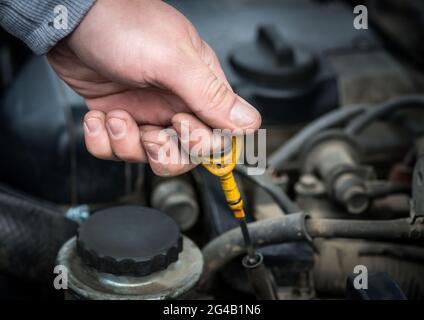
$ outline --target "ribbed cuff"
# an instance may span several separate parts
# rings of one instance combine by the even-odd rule
[[[96,0],[0,0],[0,23],[6,30],[20,39],[24,42],[37,54],[45,54],[58,42],[70,34],[79,24],[92,6]]]

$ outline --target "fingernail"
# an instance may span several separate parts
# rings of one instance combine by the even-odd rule
[[[240,127],[245,127],[251,125],[257,121],[258,117],[258,111],[249,104],[241,99],[242,98],[237,98],[236,102],[233,107],[230,113],[230,120],[236,125]]]
[[[145,144],[146,151],[149,157],[150,158],[154,161],[158,161],[159,154],[160,148],[161,147],[157,144],[152,143],[149,143]]]
[[[100,119],[94,118],[88,118],[90,119],[86,119],[84,123],[86,130],[90,135],[95,135],[99,133],[101,129],[101,123]]]
[[[122,138],[125,134],[127,130],[127,126],[125,121],[117,118],[112,118],[107,121],[107,128],[111,135],[114,139],[118,139]]]

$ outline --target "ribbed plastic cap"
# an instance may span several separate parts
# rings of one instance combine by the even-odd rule
[[[117,207],[99,211],[86,220],[79,229],[77,241],[77,252],[83,262],[99,271],[119,275],[145,276],[157,271],[165,269],[173,262],[178,261],[178,256],[182,249],[182,239],[180,231],[176,223],[167,215],[157,210],[135,206],[126,206],[124,207]]]

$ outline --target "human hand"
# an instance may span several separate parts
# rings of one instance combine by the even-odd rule
[[[85,141],[88,151],[98,158],[134,162],[149,162],[154,172],[159,175],[176,175],[190,170],[195,164],[186,162],[163,164],[158,158],[159,149],[165,142],[160,134],[166,128],[173,128],[180,136],[183,123],[190,123],[190,131],[201,127],[211,133],[211,128],[237,130],[258,129],[261,123],[260,113],[233,92],[212,49],[202,40],[193,26],[186,18],[170,5],[158,0],[98,0],[72,34],[49,52],[48,57],[50,63],[61,78],[83,97],[90,110],[84,118]],[[188,157],[184,150],[180,150],[182,159]],[[197,141],[188,141],[189,148]]]

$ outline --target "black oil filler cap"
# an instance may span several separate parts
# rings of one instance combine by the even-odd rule
[[[78,232],[77,241],[77,251],[79,256],[85,264],[99,271],[118,275],[145,276],[157,271],[164,270],[172,263],[178,260],[179,254],[182,250],[182,237],[178,226],[173,219],[158,210],[137,206],[124,206],[106,209],[96,212],[82,224]]]
[[[318,69],[318,60],[314,54],[308,50],[295,46],[290,45],[283,37],[275,25],[263,25],[258,28],[257,32],[257,36],[254,42],[250,42],[238,45],[230,54],[230,62],[233,67],[239,74],[256,82],[271,85],[298,85],[310,80],[315,77]]]

